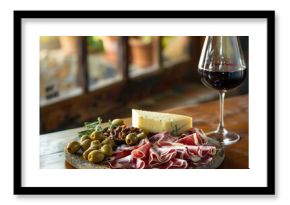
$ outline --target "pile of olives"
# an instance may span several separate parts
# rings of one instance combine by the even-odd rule
[[[115,145],[113,140],[109,138],[104,138],[104,137],[101,132],[94,131],[90,136],[86,135],[83,135],[80,139],[80,141],[73,141],[69,143],[68,144],[66,148],[68,152],[73,154],[81,150],[83,158],[93,163],[98,163],[103,161],[105,157],[110,156],[112,155],[113,151],[113,149]]]
[[[73,141],[67,144],[66,149],[69,153],[73,154],[79,152],[80,150],[82,151],[82,155],[85,160],[87,160],[92,163],[99,163],[103,161],[106,157],[108,157],[112,156],[113,152],[113,151],[116,147],[116,145],[113,139],[105,136],[103,132],[101,131],[95,130],[89,135],[82,135],[79,141]],[[143,132],[138,134],[134,133],[130,133],[126,136],[125,140],[126,144],[131,145],[129,146],[134,145],[136,144],[141,140],[147,137],[145,133]],[[116,127],[123,125],[124,125],[123,121],[119,119],[116,119],[112,121],[112,125]]]
[[[126,144],[130,145],[134,145],[138,143],[141,140],[146,138],[147,137],[145,133],[143,132],[138,134],[134,133],[130,133],[126,136],[125,140]]]

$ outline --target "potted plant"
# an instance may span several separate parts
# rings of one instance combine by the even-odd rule
[[[98,36],[88,36],[87,39],[88,52],[91,53],[103,53],[104,51],[104,47],[102,38]]]
[[[153,65],[154,63],[154,51],[153,38],[150,36],[133,36],[129,38],[130,54],[131,60],[131,64],[132,63],[140,68],[145,68]]]
[[[101,38],[103,43],[104,49],[104,54],[107,61],[113,64],[117,64],[117,57],[118,41],[118,36],[102,36],[99,38]]]
[[[163,56],[166,60],[173,61],[177,61],[183,58],[188,55],[188,51],[189,39],[187,36],[166,36],[162,38],[162,42]]]

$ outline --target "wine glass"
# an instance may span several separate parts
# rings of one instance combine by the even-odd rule
[[[214,138],[220,142],[224,145],[229,145],[234,143],[238,141],[240,137],[237,133],[231,132],[226,130],[224,126],[224,98],[226,92],[239,86],[245,79],[247,70],[245,64],[244,58],[240,44],[239,39],[235,36],[207,36],[205,39],[201,55],[199,62],[198,69],[199,74],[204,85],[219,91],[220,101],[220,121],[218,126],[216,130],[208,133],[207,134],[209,137]]]

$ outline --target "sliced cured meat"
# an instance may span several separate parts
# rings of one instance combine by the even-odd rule
[[[166,132],[156,134],[147,139],[142,140],[138,145],[134,146],[123,145],[117,149],[107,163],[113,168],[133,168],[137,169],[152,168],[164,169],[185,168],[192,168],[209,163],[213,158],[216,153],[216,147],[207,145],[207,139],[202,130],[196,129],[192,129],[184,135],[183,133],[180,137],[172,136]]]
[[[122,158],[111,160],[107,162],[110,167],[116,169],[128,169],[132,168],[132,159],[131,155],[129,155],[127,156]]]
[[[149,142],[145,144],[133,150],[132,149],[131,155],[135,158],[144,158],[146,157],[148,152],[151,147],[151,142],[150,144]]]
[[[110,156],[110,160],[115,160],[123,158],[131,154],[132,150],[119,150],[115,152],[114,152],[112,156],[111,158]]]
[[[159,159],[158,159],[161,163],[166,162],[170,160],[176,156],[177,152],[176,148],[173,146],[168,146],[166,147],[155,147],[155,148],[159,154]]]
[[[165,163],[159,165],[154,168],[165,169],[178,169],[182,168],[184,169],[188,167],[188,162],[186,160],[174,158],[169,161]]]
[[[185,159],[189,159],[193,156],[192,155],[188,150],[187,146],[182,145],[180,146],[176,146],[177,154],[176,153],[176,158]]]
[[[205,143],[204,139],[196,133],[192,133],[194,134],[189,135],[179,139],[180,140],[178,140],[175,142],[179,143],[187,145],[201,145]]]
[[[171,167],[170,166],[171,170],[173,168],[182,168],[184,169],[188,167],[188,162],[186,160],[182,159],[175,158],[171,160],[173,163]]]
[[[157,146],[153,147],[151,147],[150,151],[149,149],[149,154],[148,165],[149,167],[153,167],[155,166],[169,161],[175,157],[177,153],[177,150],[173,147],[165,147],[161,148]]]
[[[178,138],[174,136],[172,136],[167,132],[161,132],[163,133],[159,133],[150,137],[149,140],[151,143],[157,146],[170,146],[172,143],[173,142],[177,140]]]
[[[192,155],[195,155],[200,157],[204,157],[208,155],[212,156],[215,155],[216,151],[216,147],[212,146],[188,146],[187,148],[189,153]]]
[[[139,158],[137,158],[135,162],[135,168],[138,169],[142,169],[146,168],[146,161],[143,160]]]

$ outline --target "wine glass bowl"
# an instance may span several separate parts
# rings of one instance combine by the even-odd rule
[[[220,100],[220,121],[218,126],[216,130],[208,133],[207,134],[209,137],[214,138],[220,142],[224,145],[228,145],[232,144],[236,142],[240,139],[239,135],[233,132],[227,131],[224,126],[224,101],[225,93],[228,91],[238,87],[245,79],[247,74],[247,71],[242,50],[238,38],[235,36],[207,36],[205,39],[199,62],[198,68],[198,72],[204,85],[208,87],[216,90],[219,92]]]

